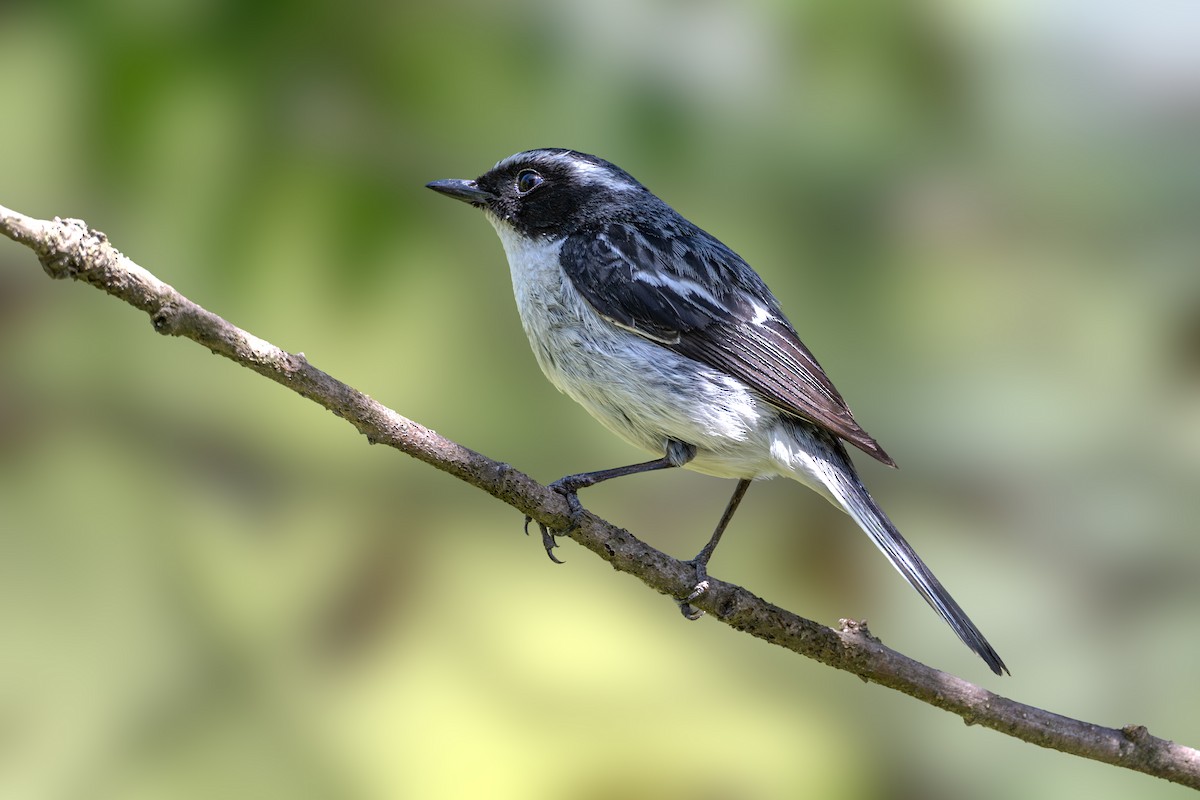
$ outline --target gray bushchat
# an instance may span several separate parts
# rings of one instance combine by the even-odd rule
[[[890,467],[896,464],[853,418],[850,409],[798,335],[763,280],[741,257],[670,207],[621,168],[594,156],[565,149],[536,149],[509,156],[475,180],[438,180],[427,187],[483,210],[500,237],[509,262],[519,315],[539,366],[552,383],[618,436],[659,457],[642,463],[564,477],[551,486],[565,496],[574,515],[582,513],[576,491],[616,477],[678,466],[739,482],[710,540],[695,558],[696,589],[680,603],[686,616],[699,616],[690,603],[706,589],[707,562],[752,480],[784,476],[814,489],[849,514],[901,574],[996,675],[1007,671],[1005,663],[866,491],[847,453],[846,442]],[[543,538],[550,556],[555,537],[543,527]]]

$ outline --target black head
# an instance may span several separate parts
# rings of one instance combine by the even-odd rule
[[[566,149],[549,148],[526,151],[506,158],[475,180],[448,179],[431,182],[429,188],[483,209],[495,222],[507,224],[526,236],[558,237],[568,235],[588,226],[618,220],[647,209],[648,204],[656,207],[662,203],[624,170],[598,157]]]

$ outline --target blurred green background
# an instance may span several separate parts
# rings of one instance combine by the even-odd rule
[[[513,151],[565,145],[613,159],[762,272],[865,426],[904,467],[896,473],[860,457],[866,483],[1012,667],[1013,678],[993,679],[841,513],[793,483],[756,484],[712,565],[713,574],[823,623],[862,617],[893,648],[1028,703],[1110,726],[1141,722],[1157,735],[1200,746],[1200,490],[1200,6],[1186,0],[892,3],[888,0],[353,3],[123,0],[77,3],[8,1],[0,12],[2,203],[32,216],[80,216],[185,295],[450,437],[544,480],[641,459],[541,378],[519,327],[502,250],[482,216],[423,189],[429,179],[476,176]],[[1181,787],[1019,743],[706,621],[686,624],[670,603],[566,541],[553,567],[513,510],[423,465],[367,443],[334,416],[186,341],[153,335],[146,317],[83,286],[48,282],[28,250],[0,241],[0,796],[8,798],[935,798],[1184,797]],[[690,557],[706,539],[733,484],[682,472],[590,489],[585,504],[668,552]]]

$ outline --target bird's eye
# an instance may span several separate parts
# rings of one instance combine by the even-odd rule
[[[540,174],[532,170],[523,170],[517,175],[516,182],[516,188],[519,194],[523,195],[528,193],[544,182],[544,180]]]

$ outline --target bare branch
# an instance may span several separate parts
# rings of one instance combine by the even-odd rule
[[[569,521],[565,499],[521,472],[460,445],[400,415],[311,365],[302,354],[291,354],[235,326],[198,305],[121,254],[104,235],[76,219],[33,220],[0,206],[0,232],[33,250],[50,277],[83,280],[147,313],[158,333],[188,338],[314,401],[350,423],[372,443],[387,444],[483,490],[547,526],[560,529]],[[1113,729],[1065,717],[1007,699],[961,679],[922,664],[882,645],[863,625],[846,620],[837,631],[773,605],[738,586],[710,578],[710,589],[693,604],[731,627],[836,668],[899,691],[961,717],[970,725],[980,725],[1040,746],[1131,769],[1200,790],[1200,751],[1149,735],[1142,725]],[[575,541],[658,592],[677,598],[689,594],[695,574],[691,568],[588,512],[570,535]]]

